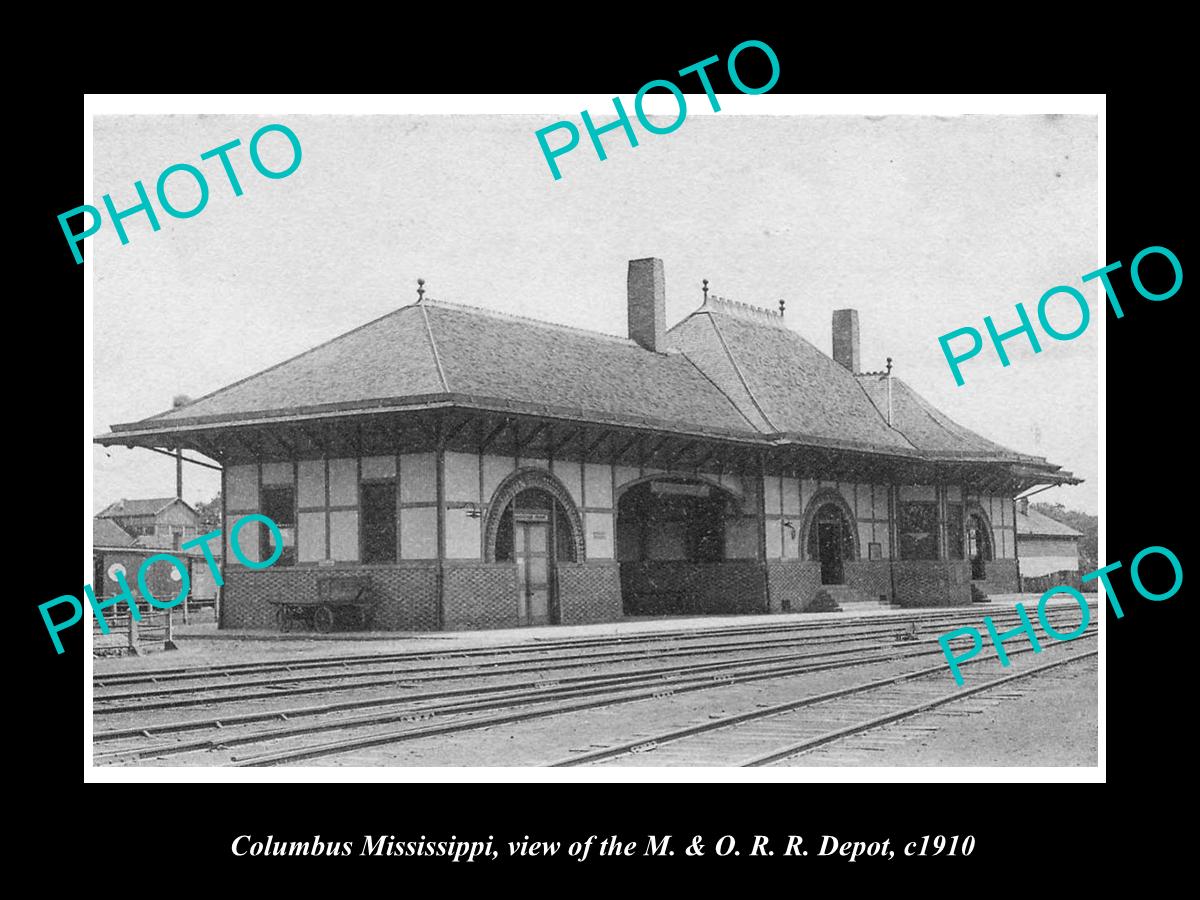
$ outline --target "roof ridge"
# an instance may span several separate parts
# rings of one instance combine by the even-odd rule
[[[253,379],[266,374],[311,354],[341,339],[363,330],[390,317],[398,314],[417,305],[415,302],[390,311],[350,330],[332,337],[310,348],[259,371],[254,372],[236,381],[193,399],[187,404],[158,413],[138,421],[147,421],[158,419],[171,413],[237,387]]]
[[[963,435],[956,433],[944,425],[936,416],[932,415],[920,396],[905,382],[900,378],[896,376],[885,375],[903,386],[916,401],[916,405],[925,416],[929,420],[943,432],[957,441],[964,440]],[[878,375],[878,373],[856,373],[856,381],[878,411],[882,414],[874,400],[871,396],[857,379],[865,376]],[[888,427],[896,431],[915,447],[915,442],[896,426],[888,423]]]
[[[789,330],[784,321],[783,315],[772,310],[748,303],[714,295],[708,295],[701,306],[693,314],[704,312],[718,312],[736,317],[744,320],[785,330]]]
[[[738,378],[754,406],[762,418],[773,431],[778,432],[778,428],[764,410],[752,391],[746,378],[740,366],[734,357],[710,310],[708,317],[720,343],[736,373]]]
[[[855,376],[854,381],[869,403],[871,408],[875,409],[883,426],[896,434],[907,444],[915,450],[920,450],[912,439],[900,429],[888,421],[886,416],[859,379],[864,376],[875,375],[879,373],[850,373]]]
[[[759,428],[741,408],[732,397],[727,394],[716,381],[707,374],[699,365],[694,362],[685,350],[680,349],[679,352],[693,367],[703,377],[723,396],[755,432],[759,432]],[[764,419],[770,424],[769,420]],[[751,398],[753,402],[753,396]]]
[[[163,497],[145,497],[125,498],[123,497],[111,502],[98,513],[95,515],[99,515],[109,509],[119,504],[123,508],[126,503],[158,503],[159,505],[155,507],[155,511],[160,511],[175,501],[181,499],[174,496],[167,496]]]
[[[584,336],[634,346],[641,346],[628,337],[621,337],[604,332],[549,321],[509,312],[456,302],[427,298],[422,305],[481,314],[489,317],[531,324],[542,327],[579,334]]]
[[[426,308],[421,301],[417,305],[421,307],[421,313],[425,325],[425,329],[430,345],[436,368],[444,390],[449,392],[450,390],[441,359],[433,333]]]

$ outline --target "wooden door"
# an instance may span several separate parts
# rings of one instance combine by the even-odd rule
[[[514,555],[517,567],[518,583],[518,608],[520,623],[528,625],[551,624],[551,606],[552,562],[550,542],[549,523],[542,521],[519,521],[514,523]]]
[[[842,584],[844,580],[842,553],[841,527],[838,523],[819,522],[818,527],[818,534],[819,554],[821,566],[821,579],[823,584]]]

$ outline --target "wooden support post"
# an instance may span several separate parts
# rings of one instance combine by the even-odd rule
[[[757,555],[762,567],[763,587],[763,593],[766,604],[766,612],[770,613],[771,609],[769,590],[769,579],[767,575],[766,538],[765,480],[766,470],[766,454],[761,452],[758,456],[756,471],[757,483],[755,487],[757,498],[756,508],[758,539],[758,548]]]
[[[220,517],[222,541],[228,546],[228,510],[227,468],[223,465],[221,469],[221,504]],[[223,596],[226,586],[217,586],[216,591],[216,599],[214,607],[214,616],[217,628],[221,630],[224,626],[222,617],[223,607]],[[227,584],[225,578],[228,567],[228,554],[224,545],[221,551],[219,566],[222,584]]]
[[[446,519],[445,498],[445,432],[442,419],[439,415],[435,428],[435,468],[437,513],[436,518],[437,557],[438,563],[436,579],[437,587],[437,629],[443,631],[445,619],[444,603],[445,599]]]
[[[941,483],[935,483],[935,493],[938,536],[938,560],[945,561],[949,560],[948,547],[948,500],[946,488]]]
[[[892,593],[892,602],[898,604],[898,597],[894,564],[896,561],[900,561],[900,542],[899,523],[898,519],[901,506],[899,484],[893,482],[888,485],[889,503],[889,514],[890,572],[890,578]]]

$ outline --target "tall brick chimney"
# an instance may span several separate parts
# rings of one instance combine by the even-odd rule
[[[664,352],[666,344],[665,278],[663,260],[655,258],[629,260],[627,282],[628,308],[628,329],[629,337],[643,347],[651,351]]]
[[[833,311],[832,324],[832,343],[834,360],[851,372],[857,374],[861,372],[860,357],[859,323],[857,309],[842,309]]]

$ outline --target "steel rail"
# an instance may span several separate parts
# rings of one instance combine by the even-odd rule
[[[501,644],[484,647],[456,648],[404,651],[382,654],[348,654],[315,658],[303,657],[267,662],[260,661],[189,667],[175,667],[93,675],[93,685],[99,687],[120,684],[202,678],[229,673],[288,671],[326,666],[335,667],[358,662],[373,663],[409,660],[449,659],[564,650],[668,641],[693,640],[700,638],[831,630],[855,628],[858,622],[880,628],[933,621],[976,621],[984,610],[956,607],[898,615],[890,614],[864,616],[850,621],[817,621],[755,625],[736,625],[680,631],[635,632],[595,637]],[[1098,607],[1094,600],[1088,604],[1093,611]]]
[[[567,767],[621,757],[703,734],[737,726],[749,722],[791,712],[806,707],[895,685],[901,683],[948,672],[944,664],[831,691],[745,712],[706,721],[690,726],[581,754],[574,754],[543,765],[550,767]],[[1033,652],[1031,648],[1008,651],[1009,656]],[[1093,624],[1081,638],[1095,636],[1098,632]],[[963,665],[984,660],[968,660]]]
[[[871,642],[880,638],[895,637],[898,631],[894,627],[860,631],[837,636],[808,637],[800,635],[746,642],[714,643],[664,649],[631,649],[627,651],[571,655],[546,659],[499,660],[495,662],[436,666],[367,668],[315,674],[261,678],[99,694],[93,696],[94,703],[192,695],[203,693],[231,691],[271,685],[294,685],[353,678],[367,678],[375,676],[398,675],[413,683],[520,675],[617,663],[663,658],[715,655],[798,646],[813,647]],[[364,684],[392,683],[393,678]],[[271,697],[285,692],[273,691]],[[214,697],[215,703],[224,698]]]
[[[1003,677],[911,706],[899,711],[879,716],[865,722],[828,732],[822,735],[754,756],[736,764],[742,767],[757,767],[780,761],[842,738],[874,729],[947,704],[953,703],[1004,684],[1023,679],[1088,658],[1098,656],[1098,649],[1078,654]]]
[[[729,684],[744,683],[786,675],[868,664],[843,662],[816,667],[782,667],[740,676],[732,676],[719,682],[707,679],[697,683],[686,683],[663,690],[663,686],[621,696],[602,696],[545,709],[518,711],[425,727],[343,739],[291,749],[264,753],[231,761],[233,766],[243,767],[269,765],[338,754],[366,748],[520,722],[621,703],[711,689]],[[907,673],[878,681],[875,686],[907,680],[916,676]],[[943,665],[924,670],[923,675],[945,670]],[[1017,650],[1010,655],[1031,651]]]
[[[596,663],[572,661],[562,663],[539,662],[514,671],[491,673],[478,672],[418,678],[393,677],[407,674],[410,670],[401,669],[381,672],[378,677],[365,673],[352,672],[325,676],[306,676],[296,679],[279,679],[265,684],[287,685],[299,681],[321,681],[326,683],[295,687],[280,687],[267,690],[247,691],[239,684],[201,685],[193,689],[163,689],[173,699],[153,699],[142,702],[95,706],[115,700],[160,696],[160,691],[94,697],[93,716],[105,716],[174,708],[239,703],[244,701],[341,692],[363,688],[390,686],[400,681],[415,687],[423,682],[464,680],[469,678],[528,675],[537,676],[549,671],[585,667]],[[731,660],[640,669],[628,675],[644,677],[687,671],[701,671],[756,662],[791,661],[854,653],[868,648],[846,648],[815,653],[784,654],[758,657],[751,660]],[[717,655],[708,650],[694,652],[647,650],[618,659],[614,662],[640,662],[663,656]],[[406,696],[427,699],[487,692],[485,688],[461,688]],[[598,678],[617,677],[619,673],[556,677],[555,682],[594,680]],[[806,648],[815,642],[788,639],[780,645]],[[896,646],[897,642],[880,642],[873,647],[880,652]],[[1009,624],[1016,616],[995,617],[1003,624]],[[770,642],[758,642],[751,647],[771,649]],[[859,639],[846,637],[841,643],[862,643]],[[491,690],[509,689],[515,685],[494,685]],[[929,642],[927,638],[903,644]],[[233,694],[221,695],[219,691],[238,691]],[[192,696],[178,696],[174,691]],[[351,678],[368,680],[344,681]],[[343,679],[329,684],[332,679]]]
[[[132,726],[98,732],[93,735],[94,743],[138,737],[155,737],[208,728],[226,729],[240,725],[315,716],[375,707],[406,705],[414,708],[395,713],[247,735],[255,742],[288,735],[430,717],[437,715],[509,707],[639,687],[647,683],[655,684],[658,695],[667,687],[697,683],[697,676],[721,673],[698,681],[705,686],[718,687],[748,679],[727,673],[731,668],[752,675],[767,665],[766,674],[800,674],[889,662],[941,652],[930,649],[904,653],[877,653],[853,659],[821,663],[803,663],[812,655],[783,655],[779,657],[677,667],[652,672],[618,673],[601,678],[582,677],[549,683],[544,686],[506,685],[356,700],[307,707],[225,715],[158,724]],[[242,737],[223,735],[219,740],[203,739],[187,745],[187,749],[211,749],[228,745]],[[136,749],[138,755],[152,755],[157,752],[181,752],[179,743]],[[453,701],[439,705],[421,707],[414,704],[439,700]],[[134,750],[113,750],[111,755],[126,755]],[[476,698],[491,694],[496,697],[487,701]]]

